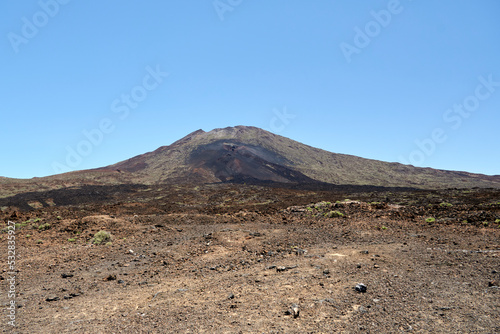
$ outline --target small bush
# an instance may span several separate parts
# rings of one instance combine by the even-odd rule
[[[340,217],[344,217],[344,214],[338,211],[331,211],[327,213],[325,213],[325,216],[329,218]]]
[[[21,229],[22,227],[26,227],[28,225],[29,221],[25,221],[27,222],[20,223],[16,223],[15,226],[16,231],[17,229]]]
[[[69,238],[68,241],[70,242],[74,242],[77,240],[74,238]]]
[[[430,217],[426,219],[427,224],[428,223],[432,223],[436,221],[435,218],[431,217]]]
[[[386,226],[382,226],[381,229],[383,230],[387,230],[387,227]]]
[[[109,232],[104,231],[100,231],[95,234],[93,240],[92,238],[92,243],[99,245],[110,240],[111,238],[111,236]]]
[[[42,224],[38,226],[38,230],[43,231],[47,230],[52,226],[48,223],[44,223],[46,224]]]

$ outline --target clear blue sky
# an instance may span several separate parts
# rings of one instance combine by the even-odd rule
[[[105,166],[169,144],[195,130],[240,125],[257,126],[301,142],[330,151],[386,161],[411,163],[418,166],[500,175],[500,2],[496,0],[307,1],[299,0],[214,0],[170,1],[24,0],[0,2],[0,42],[1,160],[0,176],[27,178],[48,175],[68,169],[84,169]]]

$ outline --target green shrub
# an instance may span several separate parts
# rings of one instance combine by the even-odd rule
[[[436,221],[436,219],[432,217],[430,217],[426,219],[427,224],[428,223],[432,223]]]
[[[38,230],[43,231],[47,230],[52,226],[48,223],[44,223],[46,224],[42,224],[38,226]]]
[[[383,230],[387,230],[387,227],[386,226],[382,226],[381,229]]]
[[[103,231],[101,230],[95,234],[93,240],[92,238],[92,243],[99,245],[110,240],[111,238],[111,236],[109,232]]]
[[[68,241],[70,242],[74,242],[77,240],[74,238],[69,238]]]
[[[325,213],[325,216],[329,218],[340,217],[344,217],[344,214],[338,211],[331,211],[327,213]]]
[[[22,223],[16,223],[15,226],[16,231],[17,229],[21,229],[22,227],[26,227],[28,225],[29,221],[26,221]]]

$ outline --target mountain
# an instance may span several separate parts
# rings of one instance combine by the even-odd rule
[[[490,176],[465,172],[439,170],[385,162],[330,152],[309,146],[255,127],[238,126],[216,129],[209,132],[198,130],[171,144],[158,149],[106,167],[26,180],[0,178],[0,198],[27,191],[40,191],[86,185],[152,184],[171,183],[169,184],[230,182],[239,183],[272,182],[297,184],[369,185],[391,187],[407,187],[427,189],[446,188],[469,188],[473,187],[500,188],[500,176]]]
[[[309,146],[255,127],[237,126],[211,130],[209,133],[199,129],[168,146],[161,147],[156,150],[104,168],[100,171],[119,171],[126,174],[132,174],[140,183],[183,182],[242,182],[256,180],[289,183],[328,183],[332,184],[367,185],[394,187],[435,188],[500,187],[500,176],[489,176],[464,172],[449,171],[415,167],[396,163],[390,163],[330,152]]]

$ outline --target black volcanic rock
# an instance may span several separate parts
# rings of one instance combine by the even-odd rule
[[[300,172],[292,169],[286,166],[294,163],[278,154],[260,146],[251,145],[235,141],[230,143],[226,140],[219,140],[212,143],[200,146],[191,152],[188,163],[195,168],[201,168],[212,171],[215,177],[223,181],[228,181],[243,182],[251,180],[270,181],[288,183],[288,182],[301,183],[314,183],[316,181],[306,176]]]

